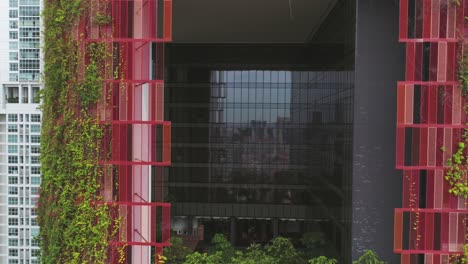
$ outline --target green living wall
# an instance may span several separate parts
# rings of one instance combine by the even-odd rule
[[[84,14],[93,4],[106,2],[101,0],[45,0],[43,18],[45,26],[44,35],[45,68],[44,75],[45,87],[42,91],[43,126],[41,136],[41,165],[42,179],[38,209],[38,220],[40,227],[41,263],[106,263],[108,259],[108,242],[118,231],[119,219],[112,218],[110,213],[116,209],[98,203],[102,201],[101,188],[103,169],[99,162],[106,155],[102,149],[102,139],[105,128],[99,124],[95,111],[96,104],[101,95],[107,58],[111,56],[103,42],[84,45],[84,37],[78,34],[77,27]]]

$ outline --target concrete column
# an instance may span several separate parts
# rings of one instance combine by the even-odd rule
[[[354,107],[353,159],[352,210],[352,251],[353,259],[357,259],[365,249],[371,249],[377,252],[380,257],[388,263],[399,263],[398,256],[393,253],[393,218],[394,208],[401,206],[401,172],[395,170],[396,92],[397,81],[404,80],[405,54],[405,48],[403,44],[398,43],[398,32],[399,10],[398,1],[390,0],[357,0],[357,14]],[[347,259],[345,263],[351,263],[351,259]]]

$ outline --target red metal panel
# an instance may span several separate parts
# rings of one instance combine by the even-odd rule
[[[402,39],[407,39],[408,37],[408,0],[400,0],[400,11],[399,30],[399,38]]]
[[[466,3],[463,2],[461,6],[457,7],[456,8],[456,17],[457,15],[456,22],[456,29],[460,29],[464,27],[464,21],[465,23],[464,14],[464,8],[466,4]],[[457,38],[460,36],[456,36]],[[463,35],[463,33],[460,34]],[[455,33],[458,34],[460,33]]]
[[[428,128],[428,147],[427,152],[428,150],[427,161],[427,166],[430,167],[435,167],[436,165],[436,155],[437,151],[440,151],[440,149],[437,149],[436,141],[437,135],[436,136],[437,130],[436,128]]]
[[[439,38],[440,17],[440,1],[442,0],[433,0],[432,3],[432,8],[431,19],[432,23],[431,32],[431,38],[437,39],[438,38]]]
[[[434,172],[433,170],[429,170],[427,173],[427,178],[426,183],[427,181],[426,196],[426,207],[429,208],[434,208],[434,182]]]
[[[407,43],[407,47],[406,64],[406,80],[409,81],[416,81],[414,72],[415,64],[415,49],[416,43],[410,42],[411,43]]]
[[[434,222],[434,213],[428,213],[426,214],[425,229],[425,250],[433,250],[434,248],[433,228]]]
[[[433,85],[432,84],[429,88],[428,101],[428,123],[432,124],[436,124],[437,122],[437,86]]]
[[[403,208],[409,208],[411,207],[410,203],[411,199],[410,196],[410,189],[412,177],[412,171],[410,170],[406,170],[408,171],[403,171],[403,183],[402,190],[403,188],[402,195],[403,199],[402,200],[402,204]]]
[[[412,124],[414,119],[413,113],[414,114],[413,110],[414,104],[414,85],[406,85],[405,108],[404,110],[405,114],[405,123],[410,124]]]
[[[450,3],[449,0],[440,0],[440,21],[439,34],[439,38],[447,38],[447,16],[448,6],[453,3]]]
[[[423,263],[430,264],[434,264],[433,259],[433,254],[427,253],[426,255],[425,253],[424,260],[425,262]]]
[[[457,245],[458,248],[456,249],[462,251],[463,249],[463,245],[466,244],[466,237],[467,233],[466,222],[467,216],[468,215],[459,213],[458,216],[458,220],[457,225],[458,223],[458,229],[457,233],[458,235],[457,239],[454,244]]]
[[[396,161],[397,167],[402,167],[406,164],[404,164],[405,156],[404,158],[405,152],[405,128],[397,128],[396,135],[397,135],[396,144]]]
[[[104,43],[105,48],[112,55],[106,60],[102,98],[96,108],[96,114],[105,132],[103,143],[103,158],[100,162],[104,167],[103,199],[95,204],[106,204],[115,208],[111,215],[116,218],[120,217],[120,226],[108,249],[110,263],[118,263],[120,257],[118,247],[126,246],[124,257],[128,262],[145,263],[150,259],[151,247],[158,253],[162,253],[162,247],[169,245],[170,225],[170,204],[162,202],[161,171],[156,168],[170,165],[170,158],[171,123],[163,120],[164,98],[163,88],[164,52],[164,43],[172,39],[172,1],[164,0],[163,11],[158,13],[158,0],[89,0],[79,28],[77,36],[85,36],[81,49],[83,55],[89,43]],[[156,185],[152,186],[152,170],[156,170],[159,181]],[[162,210],[161,227],[156,225],[158,207]],[[158,141],[157,126],[161,126],[162,138]],[[163,241],[155,241],[159,234],[163,237]],[[156,49],[152,51],[152,43],[156,43]],[[162,14],[165,19],[158,19],[158,14]],[[157,22],[163,22],[162,28],[158,26]],[[151,197],[156,197],[156,202],[152,201]],[[152,196],[150,192],[158,192]],[[157,150],[161,151],[160,157]]]
[[[447,63],[446,59],[447,47],[447,43],[445,42],[440,42],[438,46],[438,60],[437,77],[437,81],[446,81],[446,69]]]
[[[397,250],[402,250],[403,232],[403,212],[395,212],[394,218],[394,249]]]
[[[441,214],[441,227],[440,231],[441,241],[440,250],[443,251],[449,251],[448,243],[449,233],[446,227],[448,227],[450,223],[449,222],[449,216],[446,212],[445,214]]]
[[[164,0],[164,38],[168,40],[171,40],[172,38],[172,0]]]
[[[423,5],[424,0],[412,0],[415,1],[415,15],[414,19],[415,25],[415,38],[421,39],[422,37],[423,39],[423,21],[424,15],[423,10],[424,12]]]
[[[447,43],[447,65],[446,80],[449,81],[455,81],[456,79],[456,63],[457,65],[456,59],[457,55],[456,54],[456,43]]]
[[[416,238],[415,236],[416,243],[415,248],[418,250],[426,250],[425,245],[425,238],[426,234],[425,231],[426,221],[426,217],[427,213],[422,213],[416,212],[416,221],[417,219],[416,226]]]
[[[419,128],[415,128],[411,130],[413,131],[412,137],[412,141],[411,150],[412,150],[411,155],[411,162],[412,160],[411,166],[420,166],[419,160],[420,154],[420,141],[421,129]]]
[[[420,89],[421,90],[420,103],[420,123],[428,123],[429,105],[428,101],[429,91],[428,92],[429,87],[426,85],[422,85]]]
[[[461,124],[461,116],[464,112],[462,102],[462,94],[461,90],[457,87],[455,87],[452,91],[453,95],[452,100],[452,117],[451,124],[452,124],[456,125]]]
[[[401,257],[401,264],[411,264],[410,259],[410,255],[408,254],[402,254]]]
[[[431,36],[431,16],[432,0],[424,0],[423,15],[422,14],[423,24],[423,38],[430,38]]]
[[[432,81],[437,81],[438,54],[438,43],[436,42],[432,42],[434,43],[430,43],[430,47],[429,70],[429,80]]]
[[[397,95],[397,122],[398,126],[400,124],[406,123],[405,120],[405,112],[406,114],[405,108],[405,104],[406,92],[405,85],[404,85],[400,83],[398,84]]]
[[[423,62],[424,64],[423,57],[423,47],[422,43],[418,42],[419,43],[415,43],[415,59],[414,66],[415,76],[415,80],[423,81]]]
[[[428,128],[421,128],[420,131],[420,143],[419,148],[420,146],[419,159],[419,166],[428,166],[427,159],[428,161]]]
[[[403,170],[402,208],[395,209],[395,231],[394,252],[401,254],[401,263],[418,263],[418,254],[424,254],[425,263],[448,263],[451,256],[462,253],[462,247],[465,243],[466,225],[465,220],[468,215],[467,207],[464,200],[449,193],[449,185],[444,178],[447,162],[461,140],[462,129],[466,129],[467,115],[463,108],[468,101],[462,95],[457,78],[457,64],[459,32],[468,37],[468,23],[465,18],[468,8],[466,0],[460,1],[460,6],[450,0],[400,0],[400,41],[405,42],[407,54],[406,65],[406,80],[398,82],[396,161],[396,167]],[[415,7],[414,21],[415,36],[408,36],[408,1],[414,1]],[[428,63],[429,69],[429,80],[423,79],[425,67]],[[414,103],[415,93],[420,88],[420,101]],[[423,52],[429,52],[429,61],[423,61]],[[405,154],[410,156],[411,163],[405,164]],[[415,114],[413,106],[419,103],[420,108]],[[411,152],[406,154],[407,146],[411,147]],[[418,120],[416,114],[419,114],[420,123],[413,123]],[[405,218],[410,220],[408,224],[403,224]],[[429,47],[430,51],[424,51],[422,47]],[[421,181],[421,177],[426,177],[426,181]],[[426,46],[424,42],[431,43]],[[411,131],[411,137],[407,136]]]

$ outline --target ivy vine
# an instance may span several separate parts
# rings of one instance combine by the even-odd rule
[[[462,140],[457,145],[456,150],[447,161],[447,170],[444,177],[450,186],[449,193],[468,200],[468,158],[464,155],[468,144],[468,127],[463,129]],[[468,96],[468,57],[464,50],[465,42],[462,34],[460,34],[457,66],[457,76],[462,94],[463,98]],[[468,226],[467,224],[468,216],[465,215],[464,223],[465,227],[465,243],[462,248],[464,254],[455,256],[455,263],[468,264]],[[452,4],[460,7],[462,3],[462,0],[452,0]],[[468,104],[464,104],[463,107],[465,114],[468,114]],[[445,151],[444,146],[441,151]],[[467,19],[466,15],[463,19]]]
[[[41,92],[42,100],[43,122],[41,134],[41,164],[42,180],[38,205],[38,222],[40,226],[39,236],[41,248],[40,258],[42,263],[107,263],[108,257],[109,241],[116,236],[121,220],[111,216],[112,211],[118,210],[113,206],[99,205],[95,202],[102,201],[101,186],[105,169],[99,162],[103,157],[102,141],[104,130],[95,113],[95,107],[101,95],[106,69],[106,60],[111,55],[105,43],[96,43],[86,46],[86,55],[89,59],[85,64],[80,48],[83,42],[83,36],[74,36],[81,14],[92,4],[93,0],[46,0],[43,14],[44,26],[44,45],[45,62],[44,75],[45,87]],[[124,258],[120,257],[120,263]]]
[[[464,199],[468,198],[468,183],[466,177],[468,161],[464,154],[466,148],[466,144],[468,144],[468,128],[464,128],[462,137],[463,141],[458,143],[457,149],[447,161],[448,169],[445,174],[445,180],[449,183],[450,187],[449,192],[454,195],[463,197]]]
[[[467,97],[468,93],[468,56],[462,52],[461,51],[458,60],[458,78],[460,82],[462,94]]]
[[[447,161],[446,165],[448,168],[444,177],[450,186],[449,193],[467,199],[468,197],[468,181],[467,177],[468,167],[468,160],[465,156],[466,148],[468,144],[468,128],[463,128],[462,140],[458,142],[456,150]],[[461,36],[458,43],[459,47],[457,66],[457,75],[460,85],[461,92],[464,97],[468,96],[468,57],[463,50],[464,42],[463,36]],[[468,114],[468,105],[464,105],[463,108],[466,114]],[[461,0],[452,2],[460,7]],[[445,147],[443,147],[441,151],[445,151]]]

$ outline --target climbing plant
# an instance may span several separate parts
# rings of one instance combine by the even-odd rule
[[[464,198],[466,204],[466,199],[468,199],[468,159],[465,154],[468,141],[468,128],[463,128],[462,133],[462,140],[458,143],[454,153],[447,159],[447,169],[444,177],[450,186],[449,193]],[[468,97],[468,56],[465,52],[464,48],[465,44],[463,33],[460,32],[460,37],[458,42],[459,50],[458,48],[457,75],[461,91],[464,98]],[[464,219],[465,231],[465,243],[462,249],[464,254],[454,256],[453,263],[457,263],[468,264],[468,235],[467,214]],[[463,0],[452,0],[453,5],[461,6]],[[468,114],[468,104],[466,103],[462,106],[466,116]],[[445,147],[443,147],[441,151],[445,151]]]
[[[44,4],[43,18],[45,27],[44,34],[44,57],[45,61],[44,74],[45,87],[41,92],[42,100],[43,122],[41,134],[41,148],[42,180],[38,205],[38,222],[40,226],[39,236],[41,249],[41,263],[107,263],[109,241],[115,236],[120,225],[120,219],[110,216],[117,209],[102,203],[101,186],[103,175],[103,167],[99,162],[103,157],[102,141],[104,130],[95,113],[96,104],[101,97],[107,58],[111,56],[105,43],[88,44],[85,49],[80,49],[85,42],[82,35],[75,34],[82,14],[92,4],[92,0],[46,0]]]
[[[468,198],[468,183],[466,177],[467,170],[465,165],[468,165],[468,161],[465,156],[464,152],[468,138],[468,129],[465,128],[462,135],[463,141],[458,143],[456,151],[452,155],[447,161],[448,170],[445,175],[445,178],[448,182],[451,187],[448,191],[452,194],[458,196],[464,197],[465,199]]]
[[[461,86],[461,89],[464,96],[468,95],[468,56],[462,52],[461,51],[458,60],[458,78],[460,82]]]

